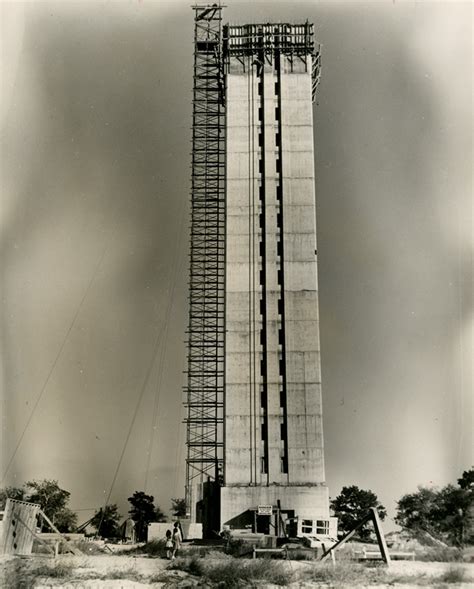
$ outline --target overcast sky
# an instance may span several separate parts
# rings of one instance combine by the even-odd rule
[[[191,120],[193,13],[186,2],[129,1],[125,2],[1,3],[1,242],[2,452],[2,487],[35,478],[54,478],[71,493],[72,509],[98,508],[108,496],[126,512],[126,497],[145,487],[166,511],[172,497],[183,497],[185,449],[181,387],[184,383]],[[395,501],[421,484],[447,485],[472,465],[473,302],[472,295],[472,6],[470,2],[240,2],[228,0],[223,21],[313,21],[322,46],[323,70],[315,113],[316,185],[326,471],[331,497],[351,483],[376,492],[393,517]],[[80,521],[93,512],[82,511]]]

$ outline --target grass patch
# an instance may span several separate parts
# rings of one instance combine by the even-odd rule
[[[466,573],[465,569],[459,566],[451,566],[449,569],[436,578],[437,583],[438,582],[450,584],[456,583],[460,583],[466,580]]]
[[[99,555],[108,553],[108,551],[103,547],[93,542],[82,540],[83,541],[74,542],[73,546],[77,548],[85,555]]]
[[[49,564],[33,562],[29,560],[15,559],[7,562],[3,574],[0,579],[0,587],[7,589],[30,589],[36,585],[37,580],[41,578],[58,579],[64,579],[71,576],[73,568],[72,566],[59,563],[55,563]]]
[[[282,586],[288,585],[292,579],[292,572],[284,566],[283,563],[268,559],[250,560],[245,561],[232,559],[215,564],[206,571],[205,577],[210,581],[218,586],[224,588],[249,587],[254,586],[257,581],[265,580],[267,583]]]
[[[7,562],[6,562],[0,575],[0,586],[3,589],[28,589],[32,586],[30,582],[30,577],[24,563],[17,560],[12,560]]]
[[[386,570],[379,567],[369,568],[360,564],[341,562],[334,566],[330,563],[327,564],[319,563],[304,572],[304,578],[309,581],[329,584],[330,587],[339,587],[345,585],[368,584],[373,583],[384,582],[386,575]]]
[[[271,584],[282,586],[288,585],[292,579],[292,573],[283,563],[268,559],[244,560],[223,556],[218,561],[211,562],[205,559],[193,557],[189,558],[179,558],[172,562],[169,569],[181,570],[198,577],[211,584],[222,589],[231,589],[239,587],[253,587],[257,581],[265,581]]]
[[[460,583],[466,580],[465,570],[459,566],[453,566],[441,574],[433,576],[422,573],[404,574],[392,572],[383,565],[373,566],[340,562],[334,567],[330,564],[318,564],[313,567],[302,572],[300,579],[311,582],[324,584],[330,588],[351,587],[359,585],[377,585],[381,584],[395,586],[402,584],[406,585],[442,589],[451,584]]]
[[[168,570],[180,570],[188,573],[195,576],[203,576],[205,572],[204,559],[194,556],[186,558],[187,557],[179,557],[175,560],[172,561],[168,567]]]
[[[101,576],[105,580],[128,580],[137,581],[141,579],[142,575],[139,574],[135,568],[131,567],[125,569],[114,569],[106,572]]]
[[[72,566],[61,563],[58,563],[50,565],[43,564],[31,570],[37,577],[58,578],[64,578],[70,576],[73,568]]]
[[[147,579],[147,582],[152,584],[159,583],[166,583],[170,581],[170,576],[165,573],[167,572],[161,572],[163,573],[158,573],[151,576]]]
[[[247,550],[247,546],[246,542],[242,539],[238,538],[234,538],[230,536],[226,541],[224,550],[226,554],[233,556],[239,556]]]
[[[146,544],[130,549],[118,550],[115,554],[126,555],[134,555],[145,554],[154,557],[165,558],[166,552],[165,540],[160,539],[156,539],[146,543]]]
[[[100,573],[96,571],[89,571],[78,574],[77,579],[81,581],[94,580],[124,580],[139,581],[147,579],[133,567],[122,569],[113,569]]]
[[[434,547],[430,548],[427,548],[420,552],[416,551],[415,556],[416,560],[428,562],[462,562],[463,558],[463,553],[461,549],[453,547]]]
[[[398,574],[400,575],[387,574],[386,582],[393,584],[409,584],[414,586],[431,587],[429,588],[443,589],[451,584],[461,583],[466,580],[465,570],[461,567],[451,566],[449,569],[438,575],[432,576],[423,574],[405,575]]]
[[[309,561],[314,560],[315,556],[315,552],[311,550],[297,549],[295,550],[289,550],[288,553],[288,557],[290,560],[305,561]]]
[[[178,552],[179,556],[184,557],[198,557],[215,558],[224,555],[224,547],[208,546],[197,546],[183,544]]]

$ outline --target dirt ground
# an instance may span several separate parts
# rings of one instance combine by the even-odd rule
[[[55,558],[42,556],[20,557],[0,557],[0,586],[4,589],[69,589],[148,589],[180,587],[211,587],[200,579],[180,570],[168,570],[170,562],[165,559],[126,555],[105,555],[83,556],[61,555]],[[389,569],[391,575],[400,577],[404,581],[387,584],[370,584],[370,589],[381,589],[391,587],[406,589],[414,587],[455,587],[459,589],[467,589],[474,586],[474,564],[409,561],[394,561]],[[305,573],[316,566],[325,566],[311,561],[284,561],[282,565],[293,573],[293,582],[287,585],[291,589],[317,587],[335,587],[361,589],[369,586],[345,579],[320,582],[305,580]],[[464,571],[462,582],[439,583],[437,579],[444,573],[453,568]],[[44,572],[52,569],[61,573],[59,577],[48,577],[37,575],[35,571]],[[259,580],[258,587],[277,587]],[[414,583],[410,583],[408,577],[418,578]]]

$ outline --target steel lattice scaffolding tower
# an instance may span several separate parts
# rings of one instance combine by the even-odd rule
[[[186,501],[188,508],[197,498],[191,496],[199,485],[211,481],[218,483],[222,480],[224,459],[223,438],[224,417],[225,273],[225,110],[221,28],[221,5],[193,6],[195,11],[192,161],[189,302],[187,381],[186,391],[187,419]]]

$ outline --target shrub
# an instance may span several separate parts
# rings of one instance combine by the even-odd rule
[[[194,557],[192,557],[189,562],[188,568],[188,572],[193,575],[198,576],[202,576],[204,573],[204,568],[202,559]]]

